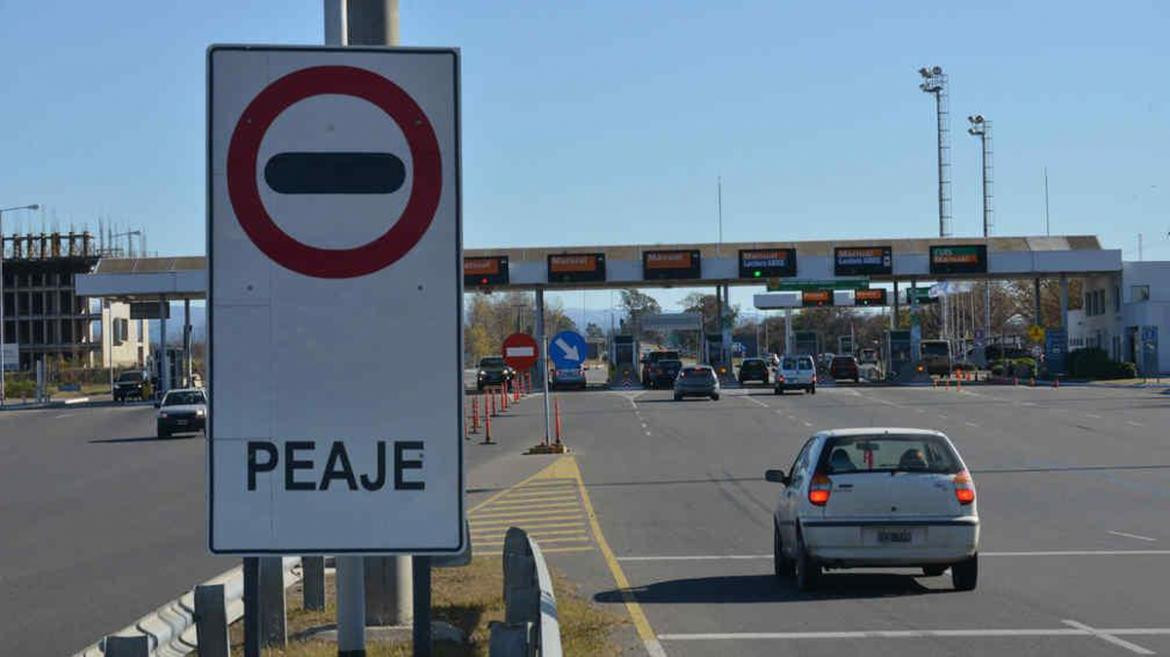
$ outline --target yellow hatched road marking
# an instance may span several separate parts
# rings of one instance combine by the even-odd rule
[[[589,541],[588,535],[585,535],[580,537],[567,537],[538,540],[539,544],[551,543],[574,542]],[[477,544],[481,547],[502,547],[505,543],[502,541],[499,542],[481,543]]]
[[[538,531],[525,529],[528,536],[532,538],[539,539],[546,536],[565,535],[574,535],[588,538],[589,535],[585,529],[575,529],[551,531]],[[501,538],[507,533],[497,529],[481,534],[472,533],[472,539],[488,540],[495,538]]]
[[[531,519],[533,522],[544,521],[550,521],[584,520],[583,513],[573,513],[557,516],[551,516]],[[514,519],[503,518],[501,519],[492,519],[480,521],[476,520],[471,521],[472,527],[482,527],[496,525],[501,525],[516,524]]]
[[[497,502],[484,509],[478,510],[477,515],[488,512],[495,511],[520,510],[527,508],[537,508],[546,506],[565,505],[575,505],[579,504],[579,500],[575,498],[563,498],[551,500],[536,499],[525,501],[521,503],[507,503]]]
[[[521,499],[514,499],[507,497],[497,501],[490,505],[493,509],[503,506],[517,506],[542,503],[543,502],[580,501],[575,491],[571,495],[560,495],[553,497],[549,497],[545,496]]]
[[[537,532],[553,528],[578,527],[585,527],[585,522],[583,517],[575,521],[546,523],[541,522],[530,524],[525,523],[524,530],[531,532]],[[472,523],[472,533],[479,531],[498,531],[499,527],[485,527],[482,529],[478,529],[479,525]]]
[[[482,519],[487,520],[506,518],[521,518],[534,517],[563,514],[579,509],[575,504],[572,509],[559,509],[541,510],[521,512],[509,512],[489,513],[483,512],[476,514],[473,519],[476,520]]]

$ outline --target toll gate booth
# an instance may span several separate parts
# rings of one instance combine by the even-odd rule
[[[912,370],[914,363],[912,344],[911,331],[907,330],[886,330],[885,335],[885,352],[886,356],[885,363],[887,373],[901,378],[904,372],[908,373]]]
[[[795,348],[793,353],[800,355],[809,355],[815,357],[821,352],[820,337],[817,331],[794,331],[794,342]]]
[[[620,384],[624,381],[639,382],[639,377],[637,351],[637,345],[633,335],[615,335],[613,339],[613,349],[611,369],[611,383]]]

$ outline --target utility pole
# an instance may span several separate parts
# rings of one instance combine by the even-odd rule
[[[367,602],[383,614],[376,620],[381,624],[397,625],[410,622],[412,611],[412,563],[410,557],[370,557],[338,555],[337,560],[338,657],[364,657]],[[338,46],[360,45],[399,46],[398,0],[324,0],[324,28],[326,44]],[[377,574],[377,585],[369,601],[366,596],[366,565],[367,561]],[[415,646],[416,655],[421,650],[429,651],[429,646]]]

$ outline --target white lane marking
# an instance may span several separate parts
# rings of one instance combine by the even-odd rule
[[[943,419],[947,419],[949,417],[947,414],[939,413],[938,416]]]
[[[1139,427],[1145,426],[1144,425],[1144,424],[1130,420],[1126,420],[1126,423],[1132,426]]]
[[[76,415],[76,413],[63,413],[56,415],[51,419],[60,419],[70,417],[74,415]]]
[[[965,425],[972,427],[979,427],[980,425],[974,422],[969,421],[965,421]]]
[[[1027,406],[1036,406],[1037,404],[1033,402],[1029,402],[1025,401],[1026,402],[1020,402],[1020,405]]]
[[[744,394],[745,398],[749,401],[755,404],[764,408],[770,408],[768,405],[756,399],[752,396]]]
[[[1157,539],[1140,535],[1117,531],[1109,530],[1107,533],[1118,536],[1153,542],[1157,540]]]
[[[1102,419],[1102,416],[1097,414],[1091,413],[1086,413],[1085,416],[1086,417],[1094,419]]]
[[[807,427],[812,427],[813,425],[812,423],[804,420],[802,420],[803,425]]]
[[[659,639],[667,641],[754,640],[806,640],[810,639],[941,638],[1011,637],[1045,636],[1049,637],[1072,636],[1090,636],[1100,638],[1140,654],[1155,654],[1140,646],[1117,638],[1119,634],[1152,635],[1170,635],[1170,628],[1125,628],[1109,629],[1093,628],[1079,624],[1066,628],[959,629],[927,630],[891,630],[812,632],[750,632],[726,633],[660,634]],[[1070,624],[1076,622],[1063,621]]]
[[[651,437],[652,435],[652,434],[648,429],[646,432],[645,430],[645,434],[647,437]]]
[[[1116,646],[1124,648],[1137,654],[1146,655],[1152,655],[1156,653],[1141,646],[1119,638],[1112,633],[1105,630],[1097,629],[1076,621],[1068,619],[1063,619],[1062,622],[1067,625],[1087,632],[1092,635]]]
[[[643,642],[650,657],[667,657],[665,652],[660,642],[656,639],[648,639]]]
[[[926,410],[921,408],[915,408],[914,410],[918,413],[922,414],[926,413]]]
[[[981,557],[1051,557],[1074,556],[1170,556],[1170,549],[1166,550],[1069,550],[1023,551],[980,552]],[[733,554],[731,555],[640,555],[618,556],[618,561],[642,562],[665,561],[706,561],[729,560],[752,560],[773,559],[773,554]]]

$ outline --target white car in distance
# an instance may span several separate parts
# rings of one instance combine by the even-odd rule
[[[794,577],[801,591],[814,589],[824,568],[877,567],[920,567],[925,576],[938,576],[950,567],[953,585],[960,590],[974,590],[977,581],[979,524],[973,480],[950,440],[941,432],[906,428],[859,428],[818,432],[805,443],[787,474],[780,470],[767,470],[764,479],[784,485],[774,512],[774,569],[778,578]]]

